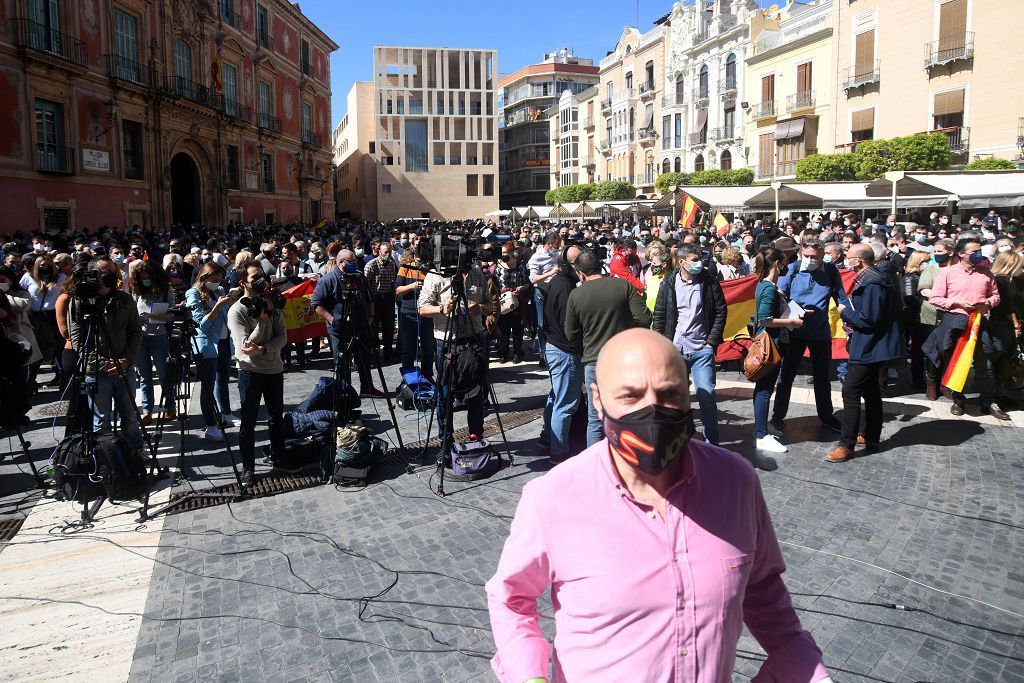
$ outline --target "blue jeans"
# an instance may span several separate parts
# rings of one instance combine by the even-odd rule
[[[594,402],[591,384],[596,383],[596,363],[589,363],[584,365],[584,380],[588,403],[588,414],[587,443],[588,447],[600,442],[604,437],[603,421],[598,415]]]
[[[552,386],[546,401],[544,417],[544,435],[550,435],[551,456],[566,456],[569,451],[569,434],[571,422],[579,403],[581,386],[581,361],[579,356],[565,352],[549,342],[545,347],[545,357],[547,361]]]
[[[136,363],[139,373],[141,392],[141,408],[143,413],[152,413],[154,408],[154,386],[153,365],[156,365],[156,378],[162,386],[162,399],[166,399],[172,396],[171,388],[167,384],[167,376],[166,369],[169,346],[169,338],[163,333],[162,335],[143,335]]]
[[[753,400],[754,410],[754,438],[761,438],[768,435],[768,414],[771,397],[781,370],[781,362],[776,368],[755,383]]]
[[[784,420],[788,411],[793,383],[803,358],[804,350],[809,348],[811,357],[814,394],[818,417],[823,420],[832,420],[834,411],[829,377],[831,361],[832,340],[809,340],[797,338],[791,335],[789,342],[782,351],[782,358],[780,378],[777,386],[773,418],[779,420]]]
[[[433,319],[415,316],[403,312],[399,316],[398,322],[401,357],[401,371],[407,371],[416,366],[416,361],[418,356],[421,374],[428,379],[433,379],[434,358],[436,354]]]
[[[454,409],[448,410],[448,390],[442,386],[438,386],[436,393],[435,419],[438,425],[438,435],[441,446],[439,454],[447,457],[453,444],[453,415]],[[482,437],[484,425],[484,401],[487,388],[485,384],[476,395],[466,401],[468,431],[472,434]],[[438,383],[443,384],[443,378],[440,373],[440,368],[447,368],[447,362],[444,358],[445,348],[445,343],[435,338],[436,344],[435,364],[439,370]]]
[[[135,403],[135,373],[133,368],[128,368],[124,373],[128,383],[127,388],[119,375],[111,376],[101,374],[97,377],[93,375],[86,376],[87,395],[90,401],[90,407],[93,413],[93,428],[95,433],[109,433],[111,429],[111,406],[112,401],[120,421],[120,429],[131,449],[136,450],[144,447],[144,441],[137,417]]]
[[[546,336],[543,330],[543,312],[545,297],[545,292],[535,285],[533,295],[534,299],[535,315],[537,323],[537,330],[536,334],[537,344],[537,348],[543,355],[546,344]]]
[[[231,348],[229,339],[223,339],[218,341],[218,356],[211,358],[204,357],[201,359],[206,377],[213,385],[211,389],[222,414],[231,413],[230,404],[229,387],[231,363]],[[204,391],[200,387],[200,407],[206,426],[214,426],[216,423],[214,410]]]
[[[683,353],[682,355],[694,384],[697,398],[701,413],[700,415],[704,438],[706,442],[717,445],[719,441],[719,432],[717,418],[717,405],[715,399],[716,370],[715,363],[715,348],[705,347],[693,353]]]

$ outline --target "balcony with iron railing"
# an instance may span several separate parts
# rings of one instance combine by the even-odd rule
[[[70,175],[76,172],[75,158],[75,152],[73,148],[42,143],[38,143],[36,157],[36,171],[42,173],[61,174]]]
[[[665,137],[662,139],[661,150],[668,150],[672,149],[672,141],[671,137]]]
[[[311,130],[301,130],[301,138],[303,145],[319,148],[323,147],[323,137],[322,135]]]
[[[722,14],[718,16],[718,24],[719,32],[723,33],[730,30],[738,25],[738,16]]]
[[[950,150],[953,154],[963,155],[968,153],[970,138],[970,128],[965,126],[953,126],[926,131],[927,134],[944,133],[949,140]]]
[[[220,2],[220,16],[223,23],[231,26],[237,29],[241,27],[242,21],[241,15],[232,8],[228,2]]]
[[[647,81],[649,82],[642,83],[639,88],[639,94],[641,99],[653,98],[656,93],[656,84],[652,81]]]
[[[964,60],[971,60],[974,55],[974,32],[966,32],[960,35],[947,37],[925,44],[924,68],[929,69],[933,67]]]
[[[693,90],[693,98],[698,106],[708,103],[710,88],[706,83],[705,85],[699,86]]]
[[[637,138],[641,144],[646,144],[653,143],[659,135],[653,127],[646,127],[638,130],[637,133]]]
[[[690,147],[696,147],[705,146],[708,141],[708,135],[706,127],[705,129],[699,132],[689,134],[688,139]]]
[[[265,49],[270,50],[274,50],[274,42],[272,36],[268,33],[264,31],[257,31],[256,37],[258,46]]]
[[[705,42],[710,39],[711,33],[709,28],[705,27],[702,31],[693,34],[692,39],[693,37],[692,45],[695,46],[699,45]]]
[[[849,66],[847,78],[844,82],[843,89],[847,91],[880,82],[880,60],[876,60],[872,63]]]
[[[835,153],[852,153],[856,151],[857,146],[861,144],[862,141],[853,141],[848,143],[843,143],[835,145]]]
[[[256,127],[277,133],[281,133],[281,120],[277,117],[267,113],[259,112],[256,115]]]
[[[731,78],[724,78],[719,81],[718,86],[718,93],[723,96],[734,96],[737,92],[737,79],[733,77]]]
[[[807,109],[815,108],[815,102],[814,91],[803,91],[787,96],[787,112],[792,112]]]
[[[601,140],[598,144],[598,150],[605,153],[610,151],[611,147],[611,142],[608,140]]]
[[[734,125],[717,127],[711,130],[710,135],[710,139],[715,142],[728,141],[736,139],[736,130]]]
[[[88,57],[86,44],[74,37],[52,29],[40,23],[24,18],[15,18],[11,20],[14,30],[14,43],[16,48],[24,48],[53,57],[59,60],[77,65],[81,67],[87,67]]]
[[[222,94],[216,92],[213,88],[180,76],[166,76],[164,83],[164,94],[171,97],[187,99],[195,103],[223,111],[224,99]]]
[[[584,118],[582,123],[584,130],[589,131],[593,131],[596,126],[594,119],[590,118]]]
[[[611,98],[608,98],[600,101],[600,107],[602,112],[609,112],[611,108],[612,104]]]
[[[672,95],[663,96],[662,101],[662,107],[672,107],[683,106],[687,104],[688,100],[685,92],[677,92]]]
[[[637,187],[650,187],[654,185],[657,175],[653,172],[648,173],[643,173],[636,176],[633,184]]]
[[[132,83],[147,89],[152,87],[155,80],[153,70],[147,66],[130,59],[114,54],[107,54],[106,56],[109,76],[118,80]]]
[[[224,110],[226,115],[244,122],[249,123],[253,122],[252,108],[241,103],[231,98],[224,97]]]
[[[771,101],[761,102],[752,106],[751,111],[751,117],[755,120],[770,118],[776,116],[776,104],[774,100]]]

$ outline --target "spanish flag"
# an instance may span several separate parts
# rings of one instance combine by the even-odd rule
[[[286,302],[283,312],[283,317],[286,329],[288,343],[295,343],[311,338],[327,336],[326,324],[311,307],[311,300],[316,284],[314,280],[309,279],[281,293]]]
[[[694,199],[684,192],[684,200],[682,209],[681,222],[684,228],[690,228],[693,224],[699,207]]]
[[[327,217],[325,216],[318,221],[313,225],[314,229],[321,229],[325,227],[327,223]]]
[[[211,78],[213,86],[216,92],[223,93],[222,63],[220,53],[216,51],[211,61]]]
[[[956,344],[941,384],[956,393],[962,393],[971,367],[979,334],[981,317],[979,311],[974,311],[970,315],[967,327],[958,340]]]
[[[716,211],[712,224],[715,229],[718,236],[724,236],[728,231],[730,224],[726,218],[722,215],[720,211]]]

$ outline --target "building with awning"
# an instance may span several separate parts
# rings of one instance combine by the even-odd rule
[[[768,188],[764,186],[679,186],[675,194],[675,212],[678,216],[681,211],[686,194],[691,197],[705,210],[712,208],[719,211],[739,213],[747,210],[747,202],[753,197]],[[652,206],[653,211],[660,214],[671,213],[673,204],[673,192],[668,192],[656,201]]]
[[[887,198],[890,206],[894,203],[901,207],[911,205],[905,202],[922,202],[925,197],[944,197],[945,201],[937,203],[919,203],[918,206],[944,207],[956,203],[959,211],[986,210],[993,208],[1014,208],[1024,206],[1024,171],[958,172],[940,172],[920,173],[899,171],[886,174],[885,178],[871,182],[867,187],[867,194],[874,198]]]

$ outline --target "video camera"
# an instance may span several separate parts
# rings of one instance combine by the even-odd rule
[[[574,246],[583,251],[587,251],[593,254],[597,258],[602,261],[608,259],[607,237],[601,237],[596,240],[592,239],[588,240],[578,239],[567,239],[564,246]]]
[[[501,256],[500,249],[480,247],[486,240],[458,232],[442,232],[437,233],[427,240],[420,240],[417,252],[424,271],[438,273],[443,277],[450,277],[469,266],[475,259],[487,262],[496,262]]]
[[[239,301],[242,305],[246,307],[247,314],[253,319],[259,318],[263,312],[272,313],[275,309],[281,311],[285,308],[286,301],[282,294],[277,290],[268,286],[259,294],[243,297]]]

